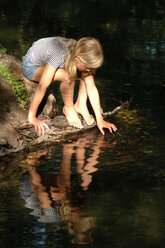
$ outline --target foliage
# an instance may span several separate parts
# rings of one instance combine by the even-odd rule
[[[124,137],[124,135],[122,135],[121,143],[125,143],[128,142],[128,144],[134,144],[138,141],[136,140],[143,141],[150,141],[152,138],[152,132],[157,128],[155,122],[151,121],[143,114],[138,110],[134,109],[132,110],[125,110],[118,112],[117,117],[116,115],[116,120],[120,123],[122,119],[122,126],[124,130],[127,130],[127,137]]]
[[[7,51],[6,47],[5,49],[0,43],[0,53],[5,54]]]
[[[26,94],[25,88],[23,83],[21,83],[20,79],[16,77],[14,77],[10,69],[6,67],[3,63],[0,63],[0,73],[6,80],[12,88],[16,98],[16,100],[23,109],[27,106],[28,100],[28,98]]]
[[[14,188],[13,187],[18,185],[18,181],[16,180],[18,180],[18,176],[15,178],[10,180],[9,178],[9,180],[0,182],[0,187],[1,195],[3,191],[8,192],[6,191],[10,191]]]
[[[125,110],[118,112],[118,118],[120,115],[120,119],[121,117],[123,121],[124,122],[129,125],[140,125],[143,120],[144,122],[145,118],[143,116],[139,116],[138,112],[135,108],[134,110]]]

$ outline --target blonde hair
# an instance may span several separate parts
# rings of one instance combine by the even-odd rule
[[[76,42],[75,40],[70,40],[71,45],[68,48],[69,52],[65,63],[64,68],[68,75],[70,81],[73,81],[77,79],[77,70],[75,58],[76,57],[78,56],[83,63],[87,65],[87,67],[91,68],[90,72],[86,73],[89,74],[94,74],[95,70],[102,65],[103,61],[103,52],[101,44],[98,40],[92,37],[85,37],[80,39]]]

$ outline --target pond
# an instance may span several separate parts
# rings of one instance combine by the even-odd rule
[[[26,247],[57,248],[87,247],[126,248],[131,247],[163,248],[165,241],[165,156],[164,150],[165,144],[164,124],[165,120],[165,29],[165,6],[163,1],[131,1],[127,0],[111,1],[90,0],[70,1],[53,0],[45,1],[22,1],[15,0],[11,1],[0,1],[0,45],[7,49],[8,53],[13,55],[20,59],[34,40],[43,37],[60,35],[77,39],[84,36],[94,36],[101,41],[104,51],[104,65],[96,72],[96,83],[100,93],[102,106],[105,112],[113,109],[117,106],[126,98],[130,100],[130,107],[118,113],[113,120],[118,129],[118,133],[112,135],[107,130],[104,136],[95,128],[86,132],[82,132],[77,136],[72,136],[67,140],[53,145],[37,147],[9,157],[1,157],[0,162],[0,247],[22,248]],[[59,98],[59,108],[63,107]]]

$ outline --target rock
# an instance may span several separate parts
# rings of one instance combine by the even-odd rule
[[[52,119],[56,116],[57,112],[57,107],[56,100],[53,94],[50,93],[47,98],[47,100],[42,112],[43,114],[47,116],[51,119]]]
[[[15,122],[16,123],[20,123],[20,119],[21,120],[24,122],[26,118],[26,114],[24,110],[19,106],[16,100],[15,96],[11,87],[1,75],[0,76],[0,95],[1,99],[0,104],[0,123],[4,123],[6,122],[11,123]]]
[[[12,146],[13,148],[17,148],[19,146],[21,142],[19,142],[20,135],[19,134],[13,126],[9,123],[5,125],[0,124],[0,145]]]

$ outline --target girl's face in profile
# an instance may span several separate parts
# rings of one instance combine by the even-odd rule
[[[81,60],[77,55],[75,58],[77,70],[83,72],[83,71],[86,72],[90,72],[91,68],[90,70],[90,67],[89,67],[83,62]]]

